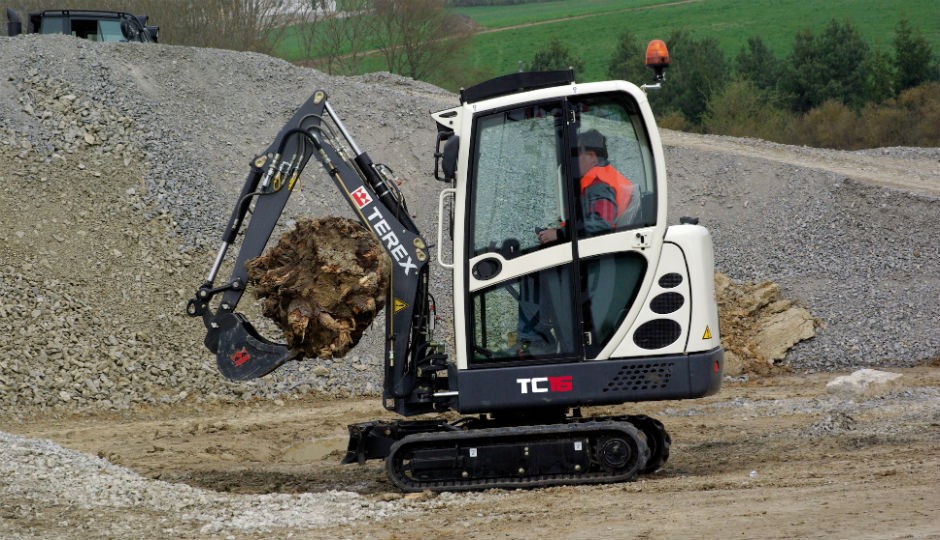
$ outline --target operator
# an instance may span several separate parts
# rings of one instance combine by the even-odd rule
[[[606,137],[593,128],[581,134],[578,139],[578,152],[579,172],[582,176],[580,182],[580,197],[584,215],[584,229],[587,237],[614,231],[616,218],[625,212],[630,204],[634,186],[609,163],[606,141]],[[540,243],[545,244],[565,239],[565,228],[549,228],[539,231],[538,236]]]

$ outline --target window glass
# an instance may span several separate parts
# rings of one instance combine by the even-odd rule
[[[564,180],[561,164],[561,139],[563,124],[560,105],[544,105],[525,107],[497,113],[478,119],[478,130],[474,153],[472,188],[472,250],[471,257],[485,252],[501,252],[507,259],[540,247],[536,230],[558,226],[564,215]]]
[[[524,276],[475,293],[471,297],[473,313],[473,349],[471,357],[474,363],[504,360],[523,360],[535,358],[570,357],[576,354],[580,344],[575,342],[570,270],[567,265]]]
[[[578,130],[570,150],[578,178],[579,198],[579,212],[584,226],[578,227],[579,237],[592,236],[627,229],[655,225],[656,213],[655,179],[649,142],[637,105],[629,96],[619,94],[594,96],[571,101],[578,114]]]
[[[65,33],[66,25],[66,20],[64,17],[44,16],[41,23],[40,33],[45,34],[61,34]]]
[[[647,268],[646,258],[636,252],[621,252],[614,254],[581,261],[582,297],[585,303],[583,312],[585,332],[589,333],[590,337],[585,345],[586,354],[589,358],[597,355],[610,339],[613,333],[625,318],[637,295]]]
[[[117,20],[100,20],[98,23],[100,40],[114,42],[127,41],[121,30],[121,21]]]

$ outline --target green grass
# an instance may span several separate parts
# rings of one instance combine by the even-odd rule
[[[558,0],[549,2],[541,2],[493,7],[489,6],[483,7],[455,8],[453,11],[471,18],[479,25],[487,29],[494,29],[537,22],[550,21],[564,18],[598,14],[651,5],[664,4],[665,0],[583,0],[579,1]]]
[[[940,2],[936,0],[909,0],[902,2],[879,0],[828,0],[824,2],[809,2],[805,0],[701,0],[682,2],[659,0],[561,0],[500,7],[459,8],[455,11],[471,18],[487,31],[475,35],[465,54],[448,74],[434,78],[430,82],[452,90],[475,83],[485,78],[516,71],[519,61],[527,62],[556,36],[576,56],[584,60],[585,70],[577,75],[580,82],[606,79],[607,65],[622,31],[628,28],[643,42],[656,38],[666,39],[674,29],[685,29],[698,38],[710,36],[717,39],[730,61],[751,36],[760,36],[766,45],[781,59],[789,53],[796,33],[805,28],[818,35],[831,19],[850,21],[871,45],[890,51],[895,27],[903,16],[927,38],[936,53],[940,53]],[[300,58],[296,46],[292,48],[285,41],[279,49],[279,56],[293,60]],[[380,57],[371,57],[363,65],[365,71],[386,69]]]

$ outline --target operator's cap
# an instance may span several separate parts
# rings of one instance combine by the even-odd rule
[[[594,151],[599,155],[606,157],[607,153],[606,137],[595,129],[591,129],[580,134],[578,141],[579,147],[588,150]]]

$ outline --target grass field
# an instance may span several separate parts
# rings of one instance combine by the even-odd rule
[[[622,31],[629,28],[643,43],[654,38],[666,38],[674,29],[685,29],[697,37],[715,37],[731,60],[751,36],[759,36],[781,59],[789,53],[798,30],[807,29],[818,35],[831,19],[850,21],[871,45],[890,51],[895,25],[904,17],[927,38],[936,52],[940,53],[940,2],[936,0],[829,0],[825,2],[809,2],[805,0],[561,0],[511,6],[460,8],[454,10],[474,20],[481,28],[451,73],[429,81],[452,90],[488,77],[516,71],[520,61],[527,62],[553,38],[557,38],[586,63],[584,72],[577,75],[580,81],[600,80],[606,78],[607,65]],[[372,57],[363,64],[364,71],[384,70],[384,64],[379,57]],[[297,60],[297,51],[286,44],[279,50],[282,57]]]

